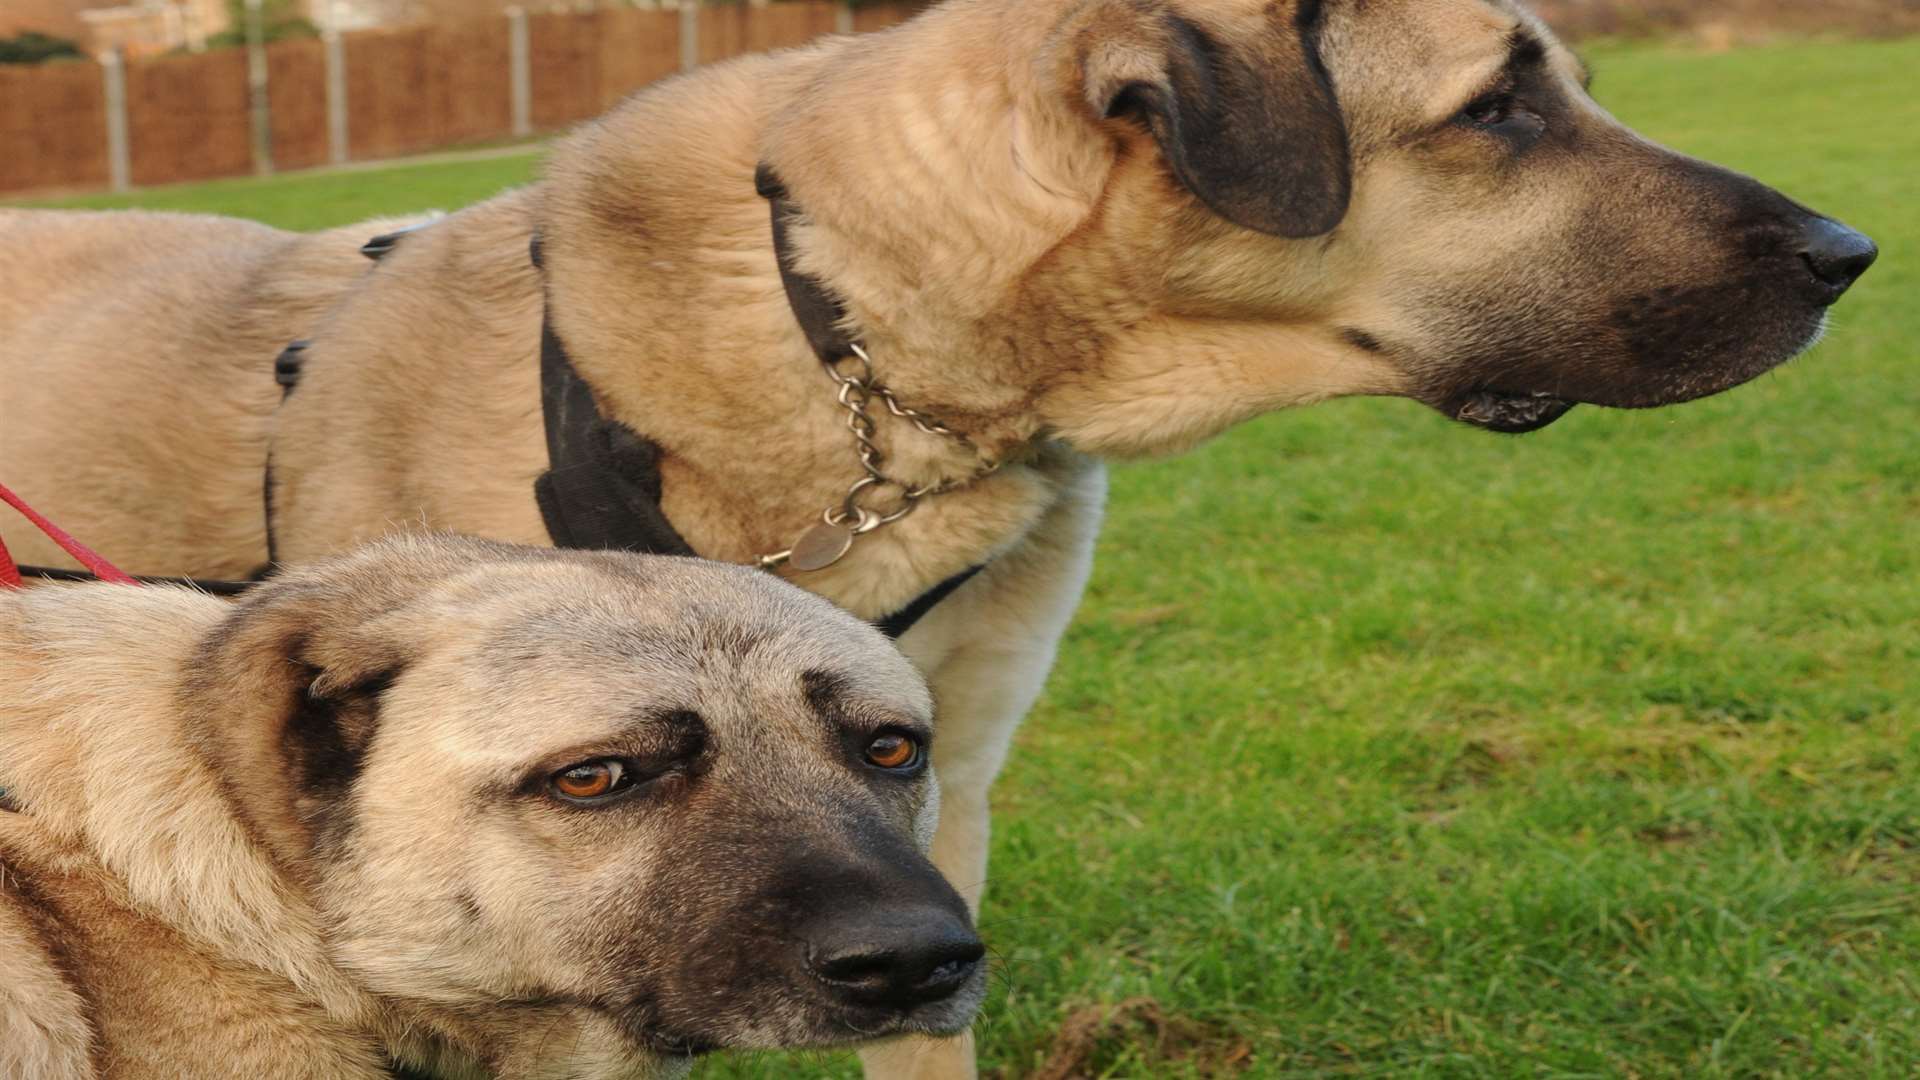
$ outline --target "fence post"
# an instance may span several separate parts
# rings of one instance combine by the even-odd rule
[[[329,149],[329,160],[336,165],[345,165],[350,159],[350,136],[344,37],[336,26],[323,35],[325,79],[325,92]]]
[[[268,68],[265,48],[263,0],[245,0],[246,25],[245,29],[252,151],[254,170],[257,175],[267,175],[273,172],[270,105],[268,98]]]
[[[841,34],[850,34],[855,32],[856,27],[853,7],[849,0],[842,0],[836,7],[835,18],[835,32]]]
[[[509,21],[509,79],[512,134],[517,137],[526,137],[532,134],[531,106],[532,102],[531,86],[529,29],[527,11],[516,6],[507,9],[506,14]]]
[[[679,8],[680,66],[682,71],[689,71],[699,66],[699,0],[680,0]]]
[[[124,61],[119,48],[113,48],[104,53],[101,60],[105,101],[107,150],[110,188],[115,191],[126,191],[131,187],[129,135]]]

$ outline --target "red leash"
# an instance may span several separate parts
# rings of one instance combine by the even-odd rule
[[[10,489],[0,484],[0,500],[17,510],[99,580],[112,583],[134,585],[136,581],[37,512]],[[0,588],[22,588],[24,583],[18,567],[6,549],[4,542],[0,540]]]

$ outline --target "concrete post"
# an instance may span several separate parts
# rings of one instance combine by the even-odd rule
[[[347,164],[351,157],[348,103],[348,90],[344,38],[336,27],[323,34],[325,73],[325,88],[327,123],[330,162],[336,165]]]
[[[680,51],[680,65],[682,71],[689,71],[699,66],[699,0],[680,0],[679,9]]]
[[[273,172],[270,105],[268,97],[268,64],[265,50],[263,0],[245,0],[245,32],[253,164],[256,175],[267,175]]]
[[[532,134],[532,101],[528,12],[518,7],[510,7],[506,12],[509,23],[509,82],[512,132],[515,137],[526,137]]]
[[[107,51],[101,58],[105,98],[107,147],[110,188],[115,191],[127,191],[131,186],[130,153],[124,61],[118,48]]]
[[[835,33],[850,34],[855,31],[855,18],[852,4],[843,0],[837,6],[835,14]]]

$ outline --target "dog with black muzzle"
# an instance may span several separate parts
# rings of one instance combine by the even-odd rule
[[[383,225],[299,236],[211,218],[0,211],[0,243],[37,257],[0,261],[0,458],[28,495],[148,573],[240,577],[274,559],[297,566],[413,520],[524,543],[580,543],[543,508],[536,479],[579,476],[554,456],[543,372],[556,344],[625,449],[580,498],[590,512],[641,501],[703,557],[760,563],[865,618],[888,619],[978,568],[899,641],[940,698],[943,809],[934,862],[976,903],[987,880],[988,789],[1045,677],[1088,574],[1105,494],[1104,459],[1177,452],[1265,412],[1350,395],[1403,396],[1477,428],[1518,434],[1547,426],[1576,405],[1656,407],[1728,389],[1801,353],[1877,253],[1869,238],[1752,180],[1650,144],[1595,103],[1583,62],[1517,0],[947,0],[897,29],[714,65],[650,88],[556,144],[544,179],[413,231],[372,267],[353,252]],[[964,1042],[870,1052],[876,1076],[966,1078],[974,1069]],[[302,338],[304,374],[283,405],[273,355]],[[783,288],[783,271],[806,283],[800,304]],[[75,466],[79,446],[113,466]]]
[[[392,1063],[458,1076],[624,1078],[672,1075],[693,1055],[718,1048],[814,1046],[965,1029],[985,992],[982,950],[963,901],[925,858],[938,803],[929,763],[931,702],[920,676],[876,632],[818,599],[757,572],[682,559],[553,552],[450,537],[403,537],[286,575],[234,605],[178,588],[87,584],[0,592],[0,1072],[17,1078],[385,1078]]]

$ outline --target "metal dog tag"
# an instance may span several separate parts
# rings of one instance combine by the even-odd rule
[[[799,571],[815,571],[831,566],[842,558],[851,548],[856,535],[850,527],[822,522],[812,527],[802,534],[792,547],[788,565]]]

